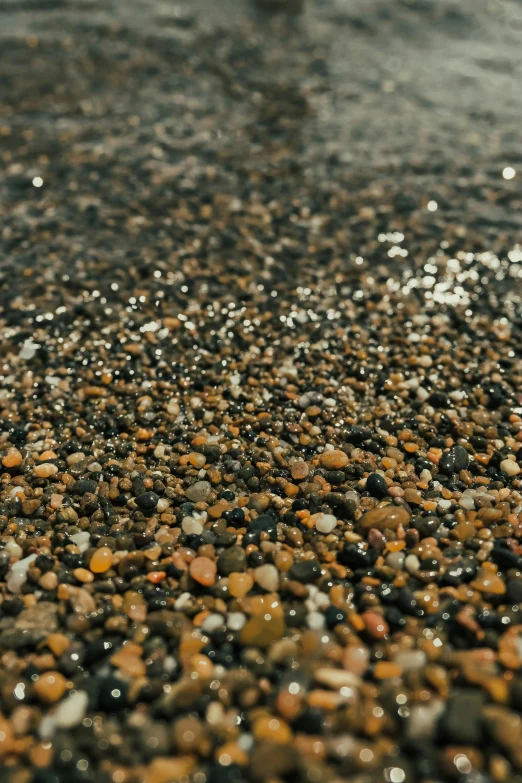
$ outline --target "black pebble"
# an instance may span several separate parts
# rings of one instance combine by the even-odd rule
[[[384,477],[377,473],[372,473],[368,478],[366,484],[366,488],[370,495],[378,499],[382,499],[388,495],[388,487]]]
[[[155,508],[159,500],[159,496],[153,492],[144,492],[136,497],[135,501],[139,508],[143,510],[151,510]]]

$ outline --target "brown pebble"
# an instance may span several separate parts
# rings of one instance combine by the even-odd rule
[[[203,585],[208,586],[214,584],[217,571],[216,562],[207,557],[196,557],[190,564],[189,568],[190,574],[195,581]]]
[[[64,694],[67,688],[67,681],[61,673],[54,671],[49,671],[41,674],[36,681],[34,685],[34,693],[41,701],[53,703],[59,700]]]
[[[21,464],[22,460],[22,455],[18,449],[12,447],[8,449],[6,454],[2,460],[2,465],[7,468],[17,467]]]
[[[381,639],[389,633],[389,627],[386,621],[377,612],[367,611],[361,614],[361,618],[364,622],[366,631],[372,638]]]
[[[113,554],[109,547],[101,547],[95,551],[90,560],[89,565],[91,572],[96,573],[103,573],[111,568],[113,560]]]
[[[320,462],[321,466],[328,470],[336,470],[341,469],[347,465],[349,461],[349,459],[346,453],[342,451],[336,449],[332,450],[328,450],[323,453],[320,458]]]
[[[366,532],[373,528],[380,531],[388,529],[396,531],[399,525],[404,525],[408,523],[410,516],[407,510],[402,506],[389,504],[371,510],[365,513],[357,522],[357,526],[362,532]]]

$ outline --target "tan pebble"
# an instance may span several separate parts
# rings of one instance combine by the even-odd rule
[[[375,664],[374,669],[374,677],[379,680],[389,679],[396,677],[400,677],[402,671],[401,667],[396,664],[392,662],[384,661],[380,661]]]
[[[50,502],[50,506],[54,509],[58,508],[62,505],[63,501],[63,496],[55,493],[51,495]]]
[[[285,572],[289,571],[292,567],[294,562],[293,554],[285,550],[280,550],[275,554],[274,559],[274,563],[278,570]]]
[[[361,614],[361,618],[365,625],[366,632],[373,638],[378,639],[382,638],[389,633],[389,627],[387,623],[377,612],[367,611]]]
[[[204,455],[197,452],[193,452],[188,455],[188,460],[192,466],[199,469],[203,467],[206,463],[206,459]]]
[[[240,632],[240,640],[243,645],[250,645],[265,648],[281,638],[285,631],[285,625],[283,617],[274,615],[267,611],[266,614],[258,614],[252,617],[247,622]]]
[[[210,586],[214,584],[217,570],[216,562],[207,557],[196,557],[190,564],[189,568],[190,574],[195,581],[206,586]]]
[[[410,516],[407,510],[402,506],[389,504],[371,510],[367,512],[358,520],[357,525],[358,529],[363,532],[367,532],[372,528],[382,531],[386,529],[395,530],[401,525],[406,524],[409,520]]]
[[[39,580],[39,585],[45,590],[53,590],[57,587],[58,583],[58,579],[56,573],[49,571],[41,576]]]
[[[132,643],[123,645],[121,649],[110,658],[111,663],[123,673],[129,677],[137,677],[144,676],[146,672],[146,667],[145,663],[140,656],[143,649],[138,645]]]
[[[294,480],[303,480],[308,476],[309,472],[309,468],[306,462],[300,461],[293,464],[291,468],[291,475]]]
[[[214,665],[210,659],[206,656],[201,654],[196,654],[191,657],[189,664],[189,669],[192,674],[192,678],[195,679],[194,675],[206,679],[212,677],[214,669]]]
[[[40,465],[34,466],[33,473],[37,476],[43,478],[48,478],[58,472],[57,466],[50,463],[45,463]]]
[[[277,590],[279,581],[279,575],[276,567],[271,564],[265,564],[256,568],[254,572],[256,583],[262,588],[268,592],[273,592]]]
[[[477,578],[470,583],[470,585],[473,589],[483,593],[489,593],[497,595],[503,595],[506,591],[506,586],[504,580],[499,575],[492,572],[489,569],[481,568],[478,573]]]
[[[229,742],[215,750],[215,757],[217,762],[223,766],[228,766],[232,763],[241,766],[245,766],[248,762],[248,754],[243,750],[234,742]]]
[[[36,681],[34,685],[34,693],[40,700],[49,703],[53,703],[59,700],[64,694],[67,688],[67,681],[61,673],[53,671],[49,671],[41,674]]]
[[[89,566],[92,573],[103,573],[111,568],[113,560],[113,553],[109,547],[101,547],[95,551],[90,561]]]
[[[321,466],[328,470],[336,470],[344,467],[349,463],[349,459],[346,453],[342,451],[334,449],[335,450],[328,450],[323,453],[320,458],[320,462]]]
[[[45,462],[49,460],[52,460],[57,458],[57,454],[53,451],[49,450],[46,450],[39,455],[37,459],[41,462]]]
[[[22,455],[18,449],[12,447],[8,449],[6,454],[2,460],[2,465],[7,468],[17,467],[21,464],[22,460]]]
[[[257,741],[266,740],[279,744],[288,745],[292,740],[292,732],[288,724],[283,719],[273,716],[268,715],[259,717],[255,720],[252,728],[252,732]]]
[[[464,521],[456,525],[450,532],[450,537],[456,539],[460,541],[465,541],[471,539],[477,532],[475,527],[472,523],[468,521]]]
[[[143,778],[143,783],[174,783],[178,781],[188,779],[188,777],[194,770],[196,763],[195,757],[189,756],[181,756],[179,757],[156,757],[145,771]]]
[[[79,581],[83,583],[89,583],[93,581],[94,577],[92,572],[84,568],[76,568],[73,572],[74,577]]]
[[[46,642],[47,646],[50,648],[54,655],[58,657],[62,655],[62,653],[66,651],[70,645],[70,641],[68,637],[63,634],[59,633],[52,633],[47,637]]]
[[[369,650],[365,647],[358,645],[350,645],[345,650],[343,656],[343,664],[345,669],[359,676],[363,676],[367,669],[369,664]]]
[[[422,501],[422,497],[421,493],[417,490],[411,489],[409,488],[404,491],[404,498],[407,503],[411,504],[420,505]]]
[[[307,702],[309,706],[332,711],[337,709],[341,704],[345,703],[345,698],[339,693],[330,690],[314,689],[307,695]]]

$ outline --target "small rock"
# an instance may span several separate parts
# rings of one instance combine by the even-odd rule
[[[189,500],[195,503],[202,502],[208,502],[211,496],[212,490],[210,482],[206,481],[199,481],[186,489],[185,493]]]

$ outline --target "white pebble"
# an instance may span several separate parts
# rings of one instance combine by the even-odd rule
[[[207,633],[211,633],[224,625],[225,620],[222,614],[216,613],[212,613],[205,618],[201,626],[202,630]]]
[[[35,356],[37,351],[41,346],[33,341],[32,337],[25,341],[21,350],[18,356],[24,360],[30,360]]]
[[[77,691],[62,701],[58,706],[54,713],[54,720],[57,727],[62,728],[71,728],[81,723],[86,713],[88,705],[88,694],[84,691]]]
[[[81,531],[71,536],[71,540],[79,549],[81,553],[85,552],[89,548],[90,542],[90,534],[86,531]]]
[[[439,717],[444,711],[444,703],[441,699],[433,698],[426,704],[419,704],[411,706],[407,726],[407,733],[410,738],[432,738],[436,728],[436,724]]]
[[[326,686],[336,690],[346,687],[351,688],[358,688],[361,682],[360,677],[356,674],[345,670],[326,667],[320,667],[315,672],[315,677],[316,681]]]
[[[316,611],[312,611],[307,616],[307,623],[309,628],[313,630],[322,630],[325,626],[325,620],[324,615]]]
[[[37,554],[32,554],[22,560],[17,561],[12,567],[6,582],[8,590],[13,593],[18,593],[25,582],[26,582],[28,569],[37,557]]]
[[[468,496],[463,496],[459,501],[459,506],[467,510],[474,510],[475,508],[475,503],[473,498]]]
[[[505,472],[509,476],[514,476],[519,474],[521,470],[520,466],[514,461],[509,459],[504,459],[500,464],[501,470]]]
[[[398,571],[402,569],[405,559],[405,555],[401,552],[393,552],[388,554],[385,561],[387,566],[393,569]]]
[[[451,507],[452,503],[453,502],[447,499],[440,499],[437,504],[440,509],[443,510],[447,510]]]
[[[175,603],[175,607],[176,611],[180,611],[191,601],[192,595],[188,592],[183,592],[178,598]]]
[[[406,650],[401,652],[400,652],[395,656],[394,661],[405,671],[411,671],[421,669],[426,665],[426,654],[420,650]]]
[[[9,553],[13,557],[20,559],[23,553],[23,549],[13,540],[9,540],[5,546],[5,551]]]
[[[242,629],[246,622],[246,616],[241,612],[231,612],[228,616],[227,622],[227,626],[230,630],[234,631],[238,631]]]
[[[254,574],[255,580],[258,585],[268,592],[273,592],[278,589],[279,581],[279,573],[276,567],[270,564],[265,564],[256,568]]]
[[[405,568],[410,574],[414,574],[419,570],[420,566],[420,561],[418,557],[413,554],[409,554],[405,559],[404,564]]]
[[[182,531],[188,535],[200,535],[203,530],[203,525],[198,520],[191,516],[183,517],[182,524]]]
[[[326,535],[333,531],[337,524],[337,518],[331,514],[321,513],[316,516],[316,530],[320,533]]]

